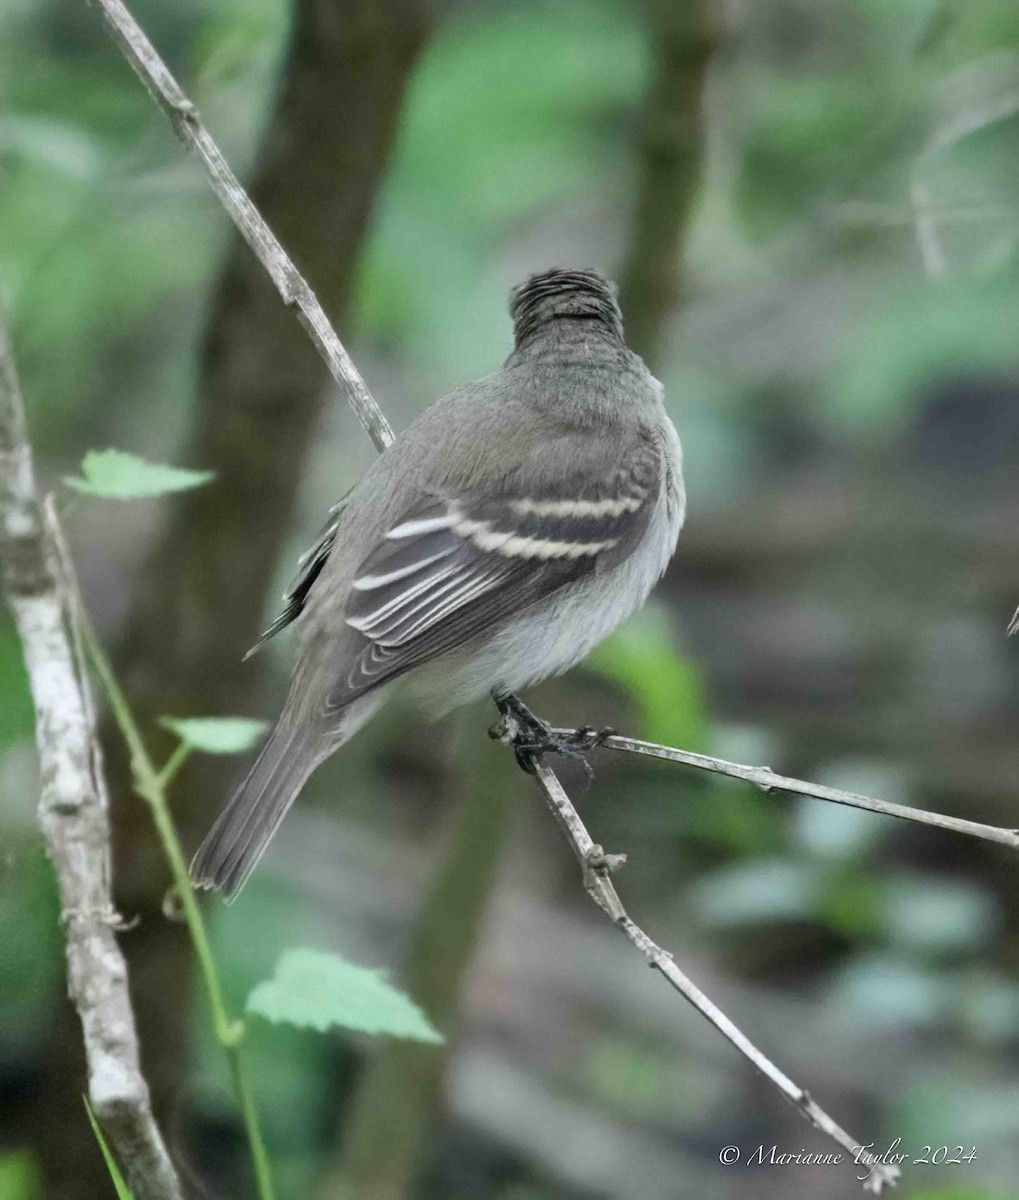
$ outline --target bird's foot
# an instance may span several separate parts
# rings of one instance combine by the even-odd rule
[[[614,732],[609,726],[597,731],[592,725],[569,731],[557,730],[534,713],[518,695],[500,691],[492,696],[503,720],[489,731],[491,737],[512,744],[518,764],[528,773],[535,774],[535,760],[544,753],[558,753],[577,759],[582,763],[589,779],[593,777],[593,770],[588,756],[589,752]]]

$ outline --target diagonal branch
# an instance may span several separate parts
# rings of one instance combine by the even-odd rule
[[[769,768],[744,765],[651,742],[614,734],[596,737],[597,744],[613,750],[659,758],[749,782],[765,791],[783,791],[892,816],[999,843],[1019,850],[1019,830],[998,827],[876,799],[836,788],[778,775]],[[569,738],[577,736],[580,731],[553,729],[553,736]]]
[[[121,0],[95,0],[109,31],[154,100],[164,112],[181,141],[196,152],[221,203],[270,276],[285,304],[293,309],[377,449],[381,451],[395,439],[392,430],[331,325],[316,296],[240,184],[214,140],[200,120],[197,110]]]
[[[625,862],[625,855],[608,855],[592,839],[578,813],[554,772],[538,756],[534,761],[535,775],[555,820],[581,865],[585,891],[622,931],[630,941],[665,978],[669,984],[687,1000],[789,1100],[813,1126],[837,1142],[856,1162],[861,1146],[816,1103],[807,1091],[796,1084],[766,1057],[707,996],[677,967],[671,955],[659,947],[628,915],[610,878],[611,872]],[[879,1194],[885,1186],[894,1187],[900,1173],[897,1167],[876,1162],[864,1179],[864,1189]]]
[[[138,1043],[128,990],[126,966],[115,935],[120,922],[112,901],[108,799],[94,719],[94,707],[64,583],[56,533],[59,527],[53,506],[39,504],[20,388],[7,331],[0,320],[0,546],[5,590],[22,644],[35,710],[41,784],[38,814],[49,857],[56,872],[65,927],[69,992],[82,1024],[88,1068],[88,1092],[93,1111],[111,1141],[138,1200],[181,1200],[181,1189],[150,1107],[149,1090],[140,1069]]]

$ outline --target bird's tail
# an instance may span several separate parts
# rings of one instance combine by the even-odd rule
[[[282,721],[276,727],[246,779],[229,801],[198,850],[191,865],[191,875],[196,887],[218,889],[230,900],[236,896],[259,861],[289,808],[323,756],[314,752],[311,738],[293,725]]]

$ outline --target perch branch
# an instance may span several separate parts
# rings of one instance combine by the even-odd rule
[[[57,876],[66,940],[68,991],[81,1019],[88,1067],[88,1092],[92,1109],[110,1139],[137,1200],[181,1200],[181,1189],[151,1109],[148,1087],[140,1069],[138,1043],[129,996],[125,963],[115,935],[120,923],[112,901],[108,797],[94,721],[94,710],[56,540],[57,520],[53,505],[39,503],[21,393],[8,334],[0,319],[0,546],[5,590],[20,637],[34,703],[41,782],[38,815],[47,851]]]
[[[166,115],[180,140],[197,154],[207,173],[211,186],[234,223],[268,273],[285,304],[294,311],[379,452],[394,441],[392,430],[335,332],[317,298],[238,181],[215,142],[199,118],[197,110],[121,0],[91,0],[99,9],[109,32],[154,100]]]
[[[557,824],[580,863],[585,891],[623,932],[629,940],[665,978],[672,987],[690,1003],[786,1097],[813,1126],[834,1140],[854,1159],[861,1146],[816,1103],[807,1091],[797,1085],[766,1057],[705,994],[677,967],[671,955],[656,944],[627,914],[609,875],[625,861],[625,856],[607,854],[592,839],[578,813],[554,772],[539,755],[534,761],[535,775]],[[864,1183],[864,1189],[879,1194],[885,1186],[894,1187],[900,1173],[897,1167],[876,1163]]]
[[[876,799],[836,788],[778,775],[769,768],[744,765],[659,744],[614,734],[597,738],[597,744],[613,750],[659,758],[746,781],[766,791],[783,791],[892,816],[999,843],[1019,850],[1019,830],[998,827]],[[578,732],[554,728],[553,735],[568,737]]]

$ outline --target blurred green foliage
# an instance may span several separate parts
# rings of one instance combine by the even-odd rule
[[[525,5],[499,4],[458,11],[426,57],[412,84],[406,120],[365,266],[358,299],[360,318],[370,336],[400,346],[401,356],[453,382],[491,371],[493,348],[506,344],[505,292],[511,280],[501,270],[485,281],[492,247],[509,240],[519,227],[563,206],[583,220],[589,211],[619,196],[626,127],[640,98],[647,55],[631,8],[614,0],[539,2]],[[466,303],[482,281],[493,303]]]
[[[21,650],[9,612],[4,608],[0,614],[0,693],[3,697],[3,704],[0,708],[0,753],[18,741],[31,736],[33,725],[33,710]]]
[[[3,859],[0,864],[0,1009],[3,1033],[2,1044],[7,1053],[16,1054],[38,1049],[45,1034],[47,1021],[61,1000],[63,977],[63,953],[58,900],[52,871],[40,844],[35,838],[5,830]]]
[[[688,296],[661,372],[686,447],[692,530],[705,575],[728,572],[737,599],[748,563],[733,561],[726,523],[732,502],[784,471],[816,440],[852,464],[876,446],[898,452],[934,385],[1018,376],[1019,8],[1009,0],[871,0],[815,6],[763,0],[739,15],[715,67],[709,167],[689,248]],[[739,972],[753,946],[777,977],[795,970],[821,1023],[860,1056],[878,1057],[885,1040],[917,1051],[902,1075],[854,1084],[889,1134],[911,1144],[981,1140],[972,1190],[937,1177],[915,1180],[914,1200],[1010,1200],[993,1162],[1013,1162],[1019,1111],[1014,1055],[1019,1036],[1019,992],[1009,900],[971,865],[900,853],[904,835],[878,817],[651,764],[613,763],[612,786],[590,790],[591,830],[634,860],[621,882],[670,929]],[[540,258],[618,267],[631,208],[634,150],[649,61],[638,8],[620,0],[517,3],[455,6],[415,76],[397,153],[360,276],[356,356],[410,414],[444,388],[493,368],[508,349],[505,290]],[[64,1],[0,0],[0,296],[10,306],[44,478],[57,478],[94,445],[114,445],[172,463],[191,412],[195,346],[224,240],[224,219],[139,86],[87,13]],[[0,1068],[36,1060],[64,988],[57,900],[42,849],[23,829],[32,715],[18,646],[5,613],[0,639]],[[724,720],[710,671],[683,652],[684,594],[677,587],[606,642],[574,676],[580,689],[611,698],[612,721],[644,737],[779,767],[790,747]],[[250,164],[273,88],[288,18],[282,0],[162,6],[147,0],[133,9],[195,93],[204,116],[239,170]],[[570,1090],[577,1104],[700,1146],[724,1105],[722,1073],[670,1033],[668,1048],[644,1017],[590,1036],[567,1083],[548,1061],[549,1092]],[[246,1040],[285,1195],[307,1195],[353,1056],[340,1039],[265,1027]],[[260,875],[237,907],[213,913],[213,936],[235,1007],[290,945],[336,943],[335,914]],[[910,772],[897,776],[879,756],[838,763],[810,742],[818,713],[804,711],[796,752],[826,781],[912,804],[922,801]],[[194,1074],[188,1100],[204,1117],[227,1124],[233,1111],[201,1007],[196,1005]],[[391,805],[399,776],[365,764],[380,839],[415,823]],[[0,1200],[25,1200],[39,1184],[33,1158],[19,1150],[0,1156]],[[561,1190],[492,1173],[491,1196],[560,1196]],[[96,596],[115,615],[136,581],[113,577]],[[325,509],[348,484],[327,473],[308,505]],[[753,553],[775,556],[776,588],[793,552],[766,544]],[[925,1047],[946,1046],[954,1069],[924,1066]],[[747,701],[761,727],[779,724],[754,692]],[[579,1024],[600,999],[594,985],[572,1013]],[[723,533],[705,550],[703,530],[717,517]],[[759,619],[737,602],[734,622]]]
[[[34,1156],[27,1150],[0,1154],[0,1200],[34,1200],[41,1195],[41,1179]]]
[[[635,703],[642,738],[667,744],[680,744],[693,751],[703,751],[708,745],[707,719],[698,672],[692,663],[681,656],[670,633],[666,613],[652,603],[598,646],[587,661],[585,666],[622,686]]]

